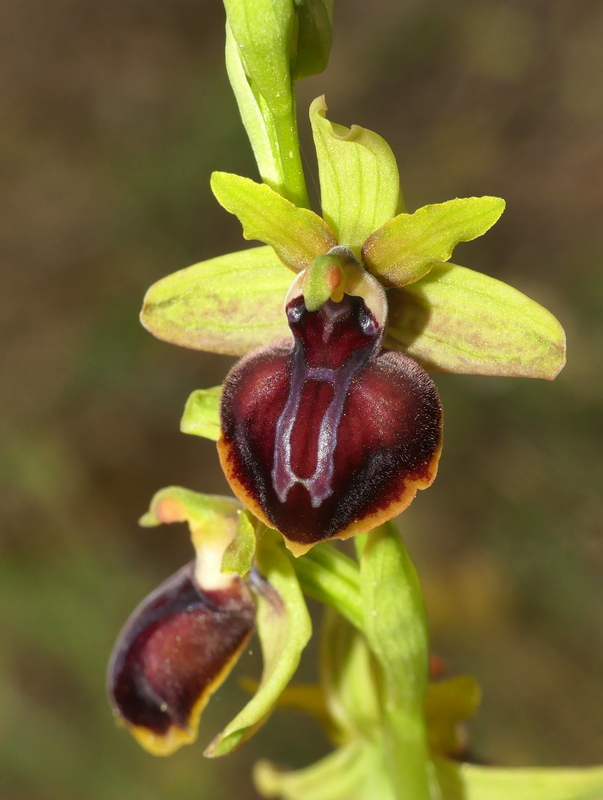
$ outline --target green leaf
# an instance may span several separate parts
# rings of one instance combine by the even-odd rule
[[[180,426],[181,432],[207,438],[216,442],[220,436],[220,418],[219,414],[222,386],[211,387],[213,388],[198,390],[192,392],[186,403]]]
[[[259,793],[266,798],[280,797],[284,800],[365,800],[366,796],[363,791],[363,785],[375,766],[374,749],[355,741],[334,751],[316,763],[302,770],[290,771],[279,770],[267,761],[259,761],[254,770],[254,782]],[[371,800],[391,800],[376,794]]]
[[[340,745],[343,741],[359,738],[375,738],[380,721],[380,709],[377,687],[374,658],[368,647],[366,640],[350,623],[328,608],[325,614],[321,639],[321,679],[327,704],[331,717],[341,731]]]
[[[399,198],[399,177],[395,158],[389,146],[379,135],[354,124],[351,129],[326,120],[327,107],[324,97],[318,97],[310,106],[310,117],[318,160],[323,216],[335,233],[341,245],[359,248],[371,233],[393,217],[397,210]]]
[[[385,286],[400,287],[415,282],[428,273],[434,261],[446,261],[451,257],[454,247],[460,242],[472,240],[484,234],[500,217],[505,207],[505,201],[495,197],[455,199],[439,204],[424,206],[412,214],[402,213],[373,232],[363,245],[362,252],[366,266]]]
[[[297,205],[309,206],[300,155],[294,95],[290,68],[291,49],[298,24],[292,0],[225,0],[227,19],[226,59],[229,78],[263,179],[277,191]]]
[[[297,47],[293,62],[293,79],[298,80],[321,72],[326,68],[332,43],[332,27],[333,5],[332,0],[294,0],[298,21]]]
[[[250,737],[265,721],[273,709],[281,693],[289,682],[297,668],[303,650],[311,635],[311,623],[307,608],[294,571],[280,544],[280,535],[264,527],[258,539],[257,561],[258,569],[269,584],[268,590],[258,596],[257,628],[262,648],[264,664],[263,673],[257,693],[231,723],[214,739],[205,752],[206,757],[214,757],[225,755]]]
[[[579,768],[517,768],[505,769],[488,767],[437,760],[436,765],[438,778],[446,800],[526,800],[600,800],[603,796],[603,767]]]
[[[457,265],[437,263],[425,278],[405,288],[388,291],[389,319],[386,347],[403,350],[429,370],[457,373],[540,378],[553,380],[565,364],[565,334],[560,324],[550,312],[517,290],[496,279]]]
[[[297,273],[308,266],[317,256],[325,254],[337,244],[335,237],[326,223],[310,210],[298,207],[264,184],[259,184],[247,178],[230,173],[214,172],[211,177],[211,188],[219,203],[238,218],[242,225],[244,238],[260,240],[273,247],[276,253],[285,265]]]
[[[151,286],[145,297],[141,317],[142,325],[159,339],[188,348],[232,355],[241,355],[290,334],[283,308],[284,299],[292,278],[270,247],[258,247],[210,259],[167,276]]]

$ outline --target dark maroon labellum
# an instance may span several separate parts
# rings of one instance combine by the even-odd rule
[[[194,579],[194,562],[172,576],[140,604],[128,620],[118,639],[109,665],[108,678],[110,696],[116,715],[121,718],[145,747],[157,754],[168,754],[185,742],[194,740],[199,716],[210,695],[223,681],[254,629],[255,605],[245,584],[237,578],[228,589],[203,592]]]
[[[441,409],[435,386],[422,368],[402,353],[381,351],[383,331],[361,297],[345,295],[339,304],[329,299],[318,311],[308,312],[302,296],[294,298],[287,306],[287,317],[295,340],[256,351],[239,362],[226,379],[222,403],[222,437],[218,446],[224,470],[236,495],[259,516],[284,534],[293,552],[302,553],[316,542],[333,537],[344,537],[379,524],[408,506],[418,489],[427,487],[435,477],[441,437]]]

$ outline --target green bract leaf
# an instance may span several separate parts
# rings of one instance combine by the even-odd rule
[[[314,764],[302,770],[290,771],[279,770],[267,761],[259,761],[254,770],[254,782],[259,793],[268,798],[280,797],[284,800],[369,800],[364,791],[364,785],[367,777],[375,767],[374,749],[359,742],[355,741],[333,752]],[[380,795],[374,795],[370,800],[391,800]]]
[[[220,435],[220,426],[219,409],[222,390],[222,385],[211,388],[193,391],[187,400],[180,425],[181,432],[206,438],[217,441]]]
[[[324,218],[332,228],[340,243],[345,246],[360,246],[373,231],[393,217],[397,209],[399,197],[399,177],[395,158],[388,144],[376,133],[355,125],[351,129],[328,121],[325,116],[327,108],[324,97],[318,97],[310,106],[310,116],[318,161],[321,191],[321,201]]]
[[[389,770],[398,797],[411,797],[415,800],[428,800],[432,798],[433,769],[428,750],[424,714],[424,703],[428,670],[428,632],[422,595],[417,575],[394,524],[389,522],[370,532],[360,555],[360,572],[364,614],[364,629],[369,644],[382,670],[383,694],[383,711],[382,722],[385,736]]]
[[[524,800],[600,800],[603,796],[603,767],[583,768],[521,768],[505,769],[488,767],[437,760],[436,765],[438,778],[445,800]]]
[[[333,233],[325,222],[310,210],[297,207],[266,185],[257,183],[247,178],[228,173],[214,172],[211,178],[211,188],[219,203],[227,210],[237,216],[243,227],[243,234],[246,239],[256,239],[272,246],[283,263],[295,272],[306,269],[317,256],[325,254],[337,244]]]
[[[228,73],[262,178],[277,191],[298,205],[308,206],[308,199],[300,156],[295,109],[295,100],[290,73],[291,48],[297,36],[298,23],[292,0],[226,0],[227,22],[226,58]]]
[[[354,626],[329,609],[325,615],[321,643],[321,675],[324,694],[331,717],[340,730],[343,741],[359,738],[372,738],[377,734],[380,717],[380,710],[374,660],[365,639]]]
[[[403,289],[388,291],[389,319],[386,347],[403,350],[429,370],[445,372],[553,379],[565,364],[565,334],[559,322],[550,312],[517,290],[500,281],[458,265],[437,263],[425,278]]]
[[[332,42],[332,26],[333,4],[332,0],[294,0],[294,6],[297,13],[298,25],[297,48],[292,71],[294,81],[322,72],[327,65]]]
[[[241,355],[277,339],[291,335],[283,309],[284,299],[292,278],[270,247],[258,247],[221,256],[197,264],[167,276],[151,286],[145,297],[141,318],[142,325],[158,338],[184,347],[232,355]]]
[[[304,592],[318,601],[331,607],[360,630],[363,631],[363,611],[360,587],[358,566],[355,562],[329,543],[319,543],[301,557],[289,556]]]
[[[257,693],[239,714],[212,742],[205,752],[206,756],[213,757],[225,755],[250,737],[265,721],[297,668],[303,650],[311,635],[311,621],[294,571],[280,544],[280,535],[268,529],[264,529],[258,539],[257,566],[270,585],[258,598],[257,626],[262,648],[264,667],[262,677]]]
[[[505,206],[505,201],[495,197],[475,198],[455,199],[444,203],[424,206],[412,214],[400,214],[372,233],[363,245],[362,252],[366,267],[387,286],[398,287],[415,282],[428,273],[434,261],[448,261],[455,246],[460,242],[473,240],[483,234],[500,218]]]

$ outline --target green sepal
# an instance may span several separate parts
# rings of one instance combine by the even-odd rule
[[[187,400],[180,424],[180,430],[184,433],[204,437],[216,442],[220,436],[220,417],[219,413],[221,396],[223,387],[221,385],[207,389],[195,390]]]
[[[453,249],[459,242],[470,241],[484,234],[499,218],[505,209],[505,201],[495,197],[474,197],[452,200],[439,204],[423,206],[412,214],[403,213],[390,220],[372,233],[362,246],[362,256],[367,267],[385,286],[400,287],[415,282],[427,274],[435,261],[446,261],[451,257]]]
[[[206,757],[214,757],[225,755],[248,739],[264,723],[276,704],[279,696],[291,679],[298,666],[301,654],[311,635],[311,620],[294,571],[280,544],[280,535],[269,529],[263,528],[258,538],[257,567],[268,583],[266,590],[258,594],[258,610],[256,622],[262,648],[264,667],[258,691],[244,708],[211,743],[205,752]]]
[[[324,695],[331,718],[339,730],[339,744],[357,738],[375,739],[378,733],[380,718],[380,705],[377,693],[377,679],[374,658],[368,647],[366,640],[357,629],[342,617],[328,608],[324,616],[320,653],[321,679]]]
[[[374,748],[356,740],[334,751],[319,761],[304,769],[293,771],[280,770],[264,759],[256,764],[253,775],[257,790],[263,797],[270,798],[280,797],[284,800],[370,800],[364,789],[364,785],[376,766]],[[375,794],[371,800],[391,800]]]
[[[231,355],[241,355],[290,334],[283,308],[284,299],[291,282],[291,276],[270,247],[256,247],[221,256],[199,263],[167,276],[152,285],[145,296],[141,317],[142,325],[157,338],[183,347]]]
[[[212,527],[223,526],[230,528],[236,527],[241,508],[240,503],[233,498],[223,496],[202,494],[182,487],[170,486],[156,492],[151,501],[149,509],[139,520],[139,524],[143,527],[152,527],[168,523],[185,521],[192,525],[211,531]]]
[[[257,183],[247,178],[230,173],[214,172],[211,177],[211,188],[218,202],[228,211],[236,216],[242,224],[244,239],[262,241],[271,246],[283,263],[293,271],[298,272],[308,267],[317,256],[325,254],[337,244],[333,233],[325,222],[310,210],[298,207],[266,185]]]
[[[253,561],[256,550],[256,539],[254,525],[250,513],[246,511],[241,511],[238,516],[236,529],[234,538],[225,551],[222,561],[222,572],[227,573],[235,573],[241,575],[247,575],[253,566]]]
[[[332,0],[294,0],[294,6],[297,14],[298,28],[296,52],[292,60],[292,74],[293,80],[297,80],[320,73],[326,68],[332,43],[332,28],[333,6]]]
[[[448,679],[430,683],[427,689],[425,700],[425,713],[430,750],[444,756],[454,757],[459,755],[464,743],[459,740],[459,724],[473,716],[477,710],[481,699],[481,690],[479,685],[473,677],[465,675],[460,675]]]
[[[332,123],[326,119],[327,106],[324,97],[319,97],[310,105],[310,116],[318,162],[323,216],[333,230],[341,246],[360,247],[370,234],[394,216],[398,207],[400,190],[397,164],[391,148],[378,134],[356,125],[351,128]]]
[[[439,782],[443,793],[443,800],[524,800],[600,800],[603,796],[603,767],[577,768],[495,768],[437,759],[435,763]]]
[[[444,372],[553,379],[565,365],[565,336],[562,326],[550,312],[511,286],[478,272],[453,264],[436,263],[427,277],[402,289],[393,289],[388,292],[389,322],[385,346],[405,351],[428,370]]]

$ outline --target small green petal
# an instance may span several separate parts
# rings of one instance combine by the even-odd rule
[[[291,564],[280,543],[280,535],[266,528],[258,538],[257,566],[272,588],[258,597],[257,627],[263,653],[264,669],[257,693],[231,723],[214,739],[205,752],[208,757],[223,756],[248,739],[261,726],[275,706],[279,696],[291,679],[298,666],[301,654],[311,635],[311,623],[303,595]]]
[[[321,72],[326,68],[332,43],[332,30],[333,2],[325,0],[294,0],[294,6],[297,12],[298,24],[297,50],[294,59],[292,74],[294,80],[298,80]]]
[[[266,798],[280,797],[284,800],[364,800],[363,785],[372,769],[376,767],[373,748],[356,741],[332,752],[314,764],[304,769],[293,771],[280,770],[267,761],[259,761],[254,770],[254,782],[259,793]],[[379,800],[387,800],[380,796]],[[377,800],[377,795],[372,799]]]
[[[369,234],[392,218],[397,211],[399,199],[399,178],[396,160],[388,144],[376,133],[356,125],[350,129],[326,120],[327,107],[324,97],[318,97],[310,106],[310,117],[318,161],[323,215],[335,233],[341,245],[353,247],[362,245]]]
[[[211,179],[211,188],[219,203],[227,210],[237,216],[243,227],[244,239],[262,241],[272,246],[283,263],[297,273],[308,267],[315,258],[326,253],[337,244],[333,233],[325,222],[310,210],[297,207],[265,184],[259,184],[247,178],[229,173],[213,172]]]
[[[455,246],[460,242],[472,240],[484,234],[500,217],[505,207],[505,201],[495,197],[454,199],[444,203],[424,206],[412,214],[400,214],[372,233],[363,245],[362,252],[366,267],[387,286],[400,287],[418,280],[429,272],[434,261],[448,261]]]
[[[437,760],[436,765],[438,779],[443,792],[444,800],[525,800],[600,800],[603,796],[603,767],[577,768],[495,768]]]
[[[437,263],[425,278],[403,289],[394,289],[388,292],[389,318],[386,347],[403,350],[429,370],[456,373],[540,378],[553,380],[565,364],[565,336],[562,326],[550,312],[517,290],[498,280],[458,265]]]
[[[251,570],[256,549],[256,539],[254,527],[249,512],[243,510],[238,516],[235,535],[232,541],[225,551],[222,561],[222,572],[227,573],[234,573],[245,576]]]
[[[219,409],[222,392],[222,385],[192,392],[186,403],[180,426],[181,432],[206,438],[216,442],[220,436],[220,426]]]
[[[141,317],[142,325],[159,339],[184,347],[231,355],[241,355],[290,334],[283,308],[284,299],[292,278],[270,247],[257,247],[207,260],[167,276],[151,286],[145,297]]]

